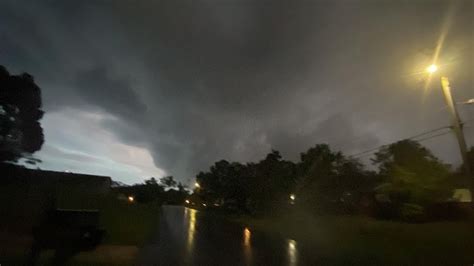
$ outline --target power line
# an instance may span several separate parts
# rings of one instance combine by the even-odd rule
[[[360,157],[364,155],[380,149],[391,144],[396,142],[397,141],[382,145],[381,145],[377,147],[354,154],[349,156],[349,157],[354,158]],[[401,140],[416,139],[419,137],[433,133],[440,130],[452,128],[448,126],[446,126],[434,129],[406,138],[405,138]],[[444,135],[450,133],[450,131],[435,135],[433,135],[422,139],[416,140],[419,141],[423,141],[432,138]]]
[[[451,131],[446,132],[419,139],[416,139],[419,137],[436,132],[437,131],[445,129],[453,129],[453,127],[451,126],[445,126],[443,127],[442,127],[427,131],[408,138],[402,139],[403,140],[415,140],[419,142],[427,140],[433,138],[445,135],[451,133]],[[391,144],[396,143],[394,142],[386,144],[382,145],[381,145],[377,147],[354,154],[349,156],[351,158],[357,158],[373,152]],[[466,119],[468,120],[461,121],[461,125],[471,124],[469,123],[474,120],[474,119]]]
[[[368,153],[371,153],[372,152],[380,149],[389,144],[385,144],[380,146],[379,146],[375,148],[370,149],[359,153],[348,156],[351,158],[355,158],[360,157]]]
[[[451,133],[451,131],[447,131],[447,132],[442,133],[430,136],[425,138],[420,139],[416,140],[419,142],[423,141],[437,137],[449,134]]]
[[[452,127],[448,126],[443,126],[445,127],[440,127],[435,129],[424,132],[411,137],[405,138],[406,139],[415,139],[422,136],[432,133],[433,133],[440,130],[446,129],[450,129]]]

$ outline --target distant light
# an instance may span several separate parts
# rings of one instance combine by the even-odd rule
[[[244,246],[249,246],[250,244],[251,232],[246,226],[244,229]]]
[[[199,183],[197,182],[195,182],[195,186],[196,188],[200,188],[201,187]]]
[[[472,99],[468,99],[470,100],[466,101],[466,104],[474,104],[474,98]]]
[[[215,205],[216,207],[221,206],[217,203],[214,203],[214,207]]]
[[[433,65],[428,66],[426,70],[427,72],[432,73],[436,72],[438,69],[438,68],[435,64],[431,64]]]
[[[472,202],[472,197],[471,193],[469,189],[461,188],[459,189],[454,189],[454,193],[452,197],[452,200],[453,198],[455,202]]]
[[[128,201],[130,202],[134,202],[134,197],[132,196],[128,196]]]
[[[207,205],[208,204],[202,203],[202,206],[206,207]]]
[[[289,239],[288,240],[287,252],[289,261],[288,260],[288,265],[297,265],[298,263],[298,256],[297,243],[295,240]]]
[[[296,249],[296,241],[291,239],[288,240],[288,245],[289,249],[294,250]]]
[[[292,201],[294,201],[296,198],[294,194],[290,194],[290,196],[289,196]]]
[[[186,204],[189,204],[190,202],[187,198],[185,201]]]

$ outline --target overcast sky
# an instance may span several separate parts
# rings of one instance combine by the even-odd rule
[[[446,34],[439,57],[440,71],[450,77],[454,95],[458,101],[474,98],[474,1],[322,1],[183,0],[35,1],[1,0],[0,5],[0,63],[13,73],[29,72],[42,89],[45,114],[42,123],[45,133],[45,145],[36,155],[43,160],[40,168],[107,175],[126,183],[135,183],[151,176],[174,175],[179,181],[190,182],[199,170],[206,170],[215,160],[224,159],[244,162],[259,160],[273,148],[279,150],[286,159],[297,160],[300,153],[316,143],[329,143],[334,149],[352,154],[449,124],[450,118],[444,106],[438,76],[424,89],[426,75],[421,71],[431,62],[441,35]],[[461,161],[454,137],[449,134],[423,142],[442,159],[456,165]],[[469,144],[474,146],[474,105],[458,107],[462,118],[467,121],[465,133]]]

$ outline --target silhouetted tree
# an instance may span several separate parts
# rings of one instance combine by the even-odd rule
[[[177,189],[171,188],[164,192],[164,200],[166,204],[175,204],[179,205],[183,204],[185,200],[189,195],[188,191],[186,190],[184,185],[180,182],[177,182]]]
[[[145,185],[158,185],[158,184],[157,180],[153,177],[151,177],[151,178],[144,181]]]
[[[174,179],[174,177],[172,176],[165,176],[160,179],[160,183],[166,187],[167,188],[172,188],[176,187],[177,183]]]
[[[298,166],[299,177],[298,186],[298,194],[302,202],[309,204],[311,207],[319,209],[324,208],[330,202],[339,200],[339,195],[334,195],[337,188],[334,188],[334,182],[338,173],[337,170],[337,166],[342,164],[343,160],[343,154],[332,152],[327,144],[318,144],[300,155],[301,160]]]
[[[217,162],[211,167],[209,172],[201,172],[196,176],[197,181],[201,184],[201,188],[197,192],[201,195],[204,200],[214,202],[221,202],[227,207],[242,209],[244,208],[248,192],[248,178],[245,174],[245,166],[239,163],[230,163],[224,160],[222,160]]]
[[[267,212],[274,213],[281,209],[282,205],[288,202],[289,196],[293,191],[296,178],[295,172],[296,168],[294,163],[282,159],[281,153],[273,149],[265,158],[265,159],[252,166],[254,167],[254,175],[250,181],[250,209],[256,213],[265,213]]]
[[[179,181],[177,187],[179,192],[184,193],[186,193],[187,195],[186,186],[184,185],[180,182]]]
[[[450,197],[453,189],[450,177],[449,167],[436,158],[429,150],[422,146],[417,142],[409,140],[403,140],[388,146],[377,152],[373,161],[379,168],[379,173],[384,182],[376,188],[380,200],[392,204],[392,208],[399,209],[400,215],[407,216],[422,214],[424,207],[435,202],[445,201]]]
[[[204,201],[211,201],[223,204],[224,208],[245,212],[260,214],[271,212],[280,207],[282,203],[287,202],[290,194],[293,189],[295,181],[295,167],[294,163],[283,160],[279,152],[274,150],[258,163],[250,163],[245,165],[235,162],[231,163],[227,161],[223,160],[217,162],[211,167],[209,172],[201,172],[197,175],[197,179],[201,186],[196,192]]]
[[[341,152],[333,152],[327,144],[318,144],[301,154],[301,159],[297,166],[298,177],[297,194],[300,204],[304,204],[308,207],[319,211],[342,212],[350,212],[355,211],[359,204],[362,197],[368,196],[377,180],[375,174],[365,170],[362,164],[356,160],[347,158]]]
[[[131,190],[135,196],[137,201],[143,203],[161,200],[163,196],[164,188],[160,185],[158,183],[155,178],[151,177],[151,178],[144,181],[144,184],[137,184],[129,188],[130,192]]]
[[[41,147],[44,141],[43,131],[39,121],[43,115],[41,108],[41,90],[35,83],[31,75],[24,73],[20,75],[11,75],[4,66],[0,66],[0,161],[15,161],[24,156],[38,151]],[[29,162],[35,162],[33,159]]]

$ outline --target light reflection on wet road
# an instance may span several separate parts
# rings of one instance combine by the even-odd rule
[[[138,265],[291,265],[303,265],[300,255],[299,245],[295,240],[266,235],[227,221],[214,215],[192,209],[176,206],[163,206],[160,221],[156,235],[150,243],[143,248],[138,260]]]

